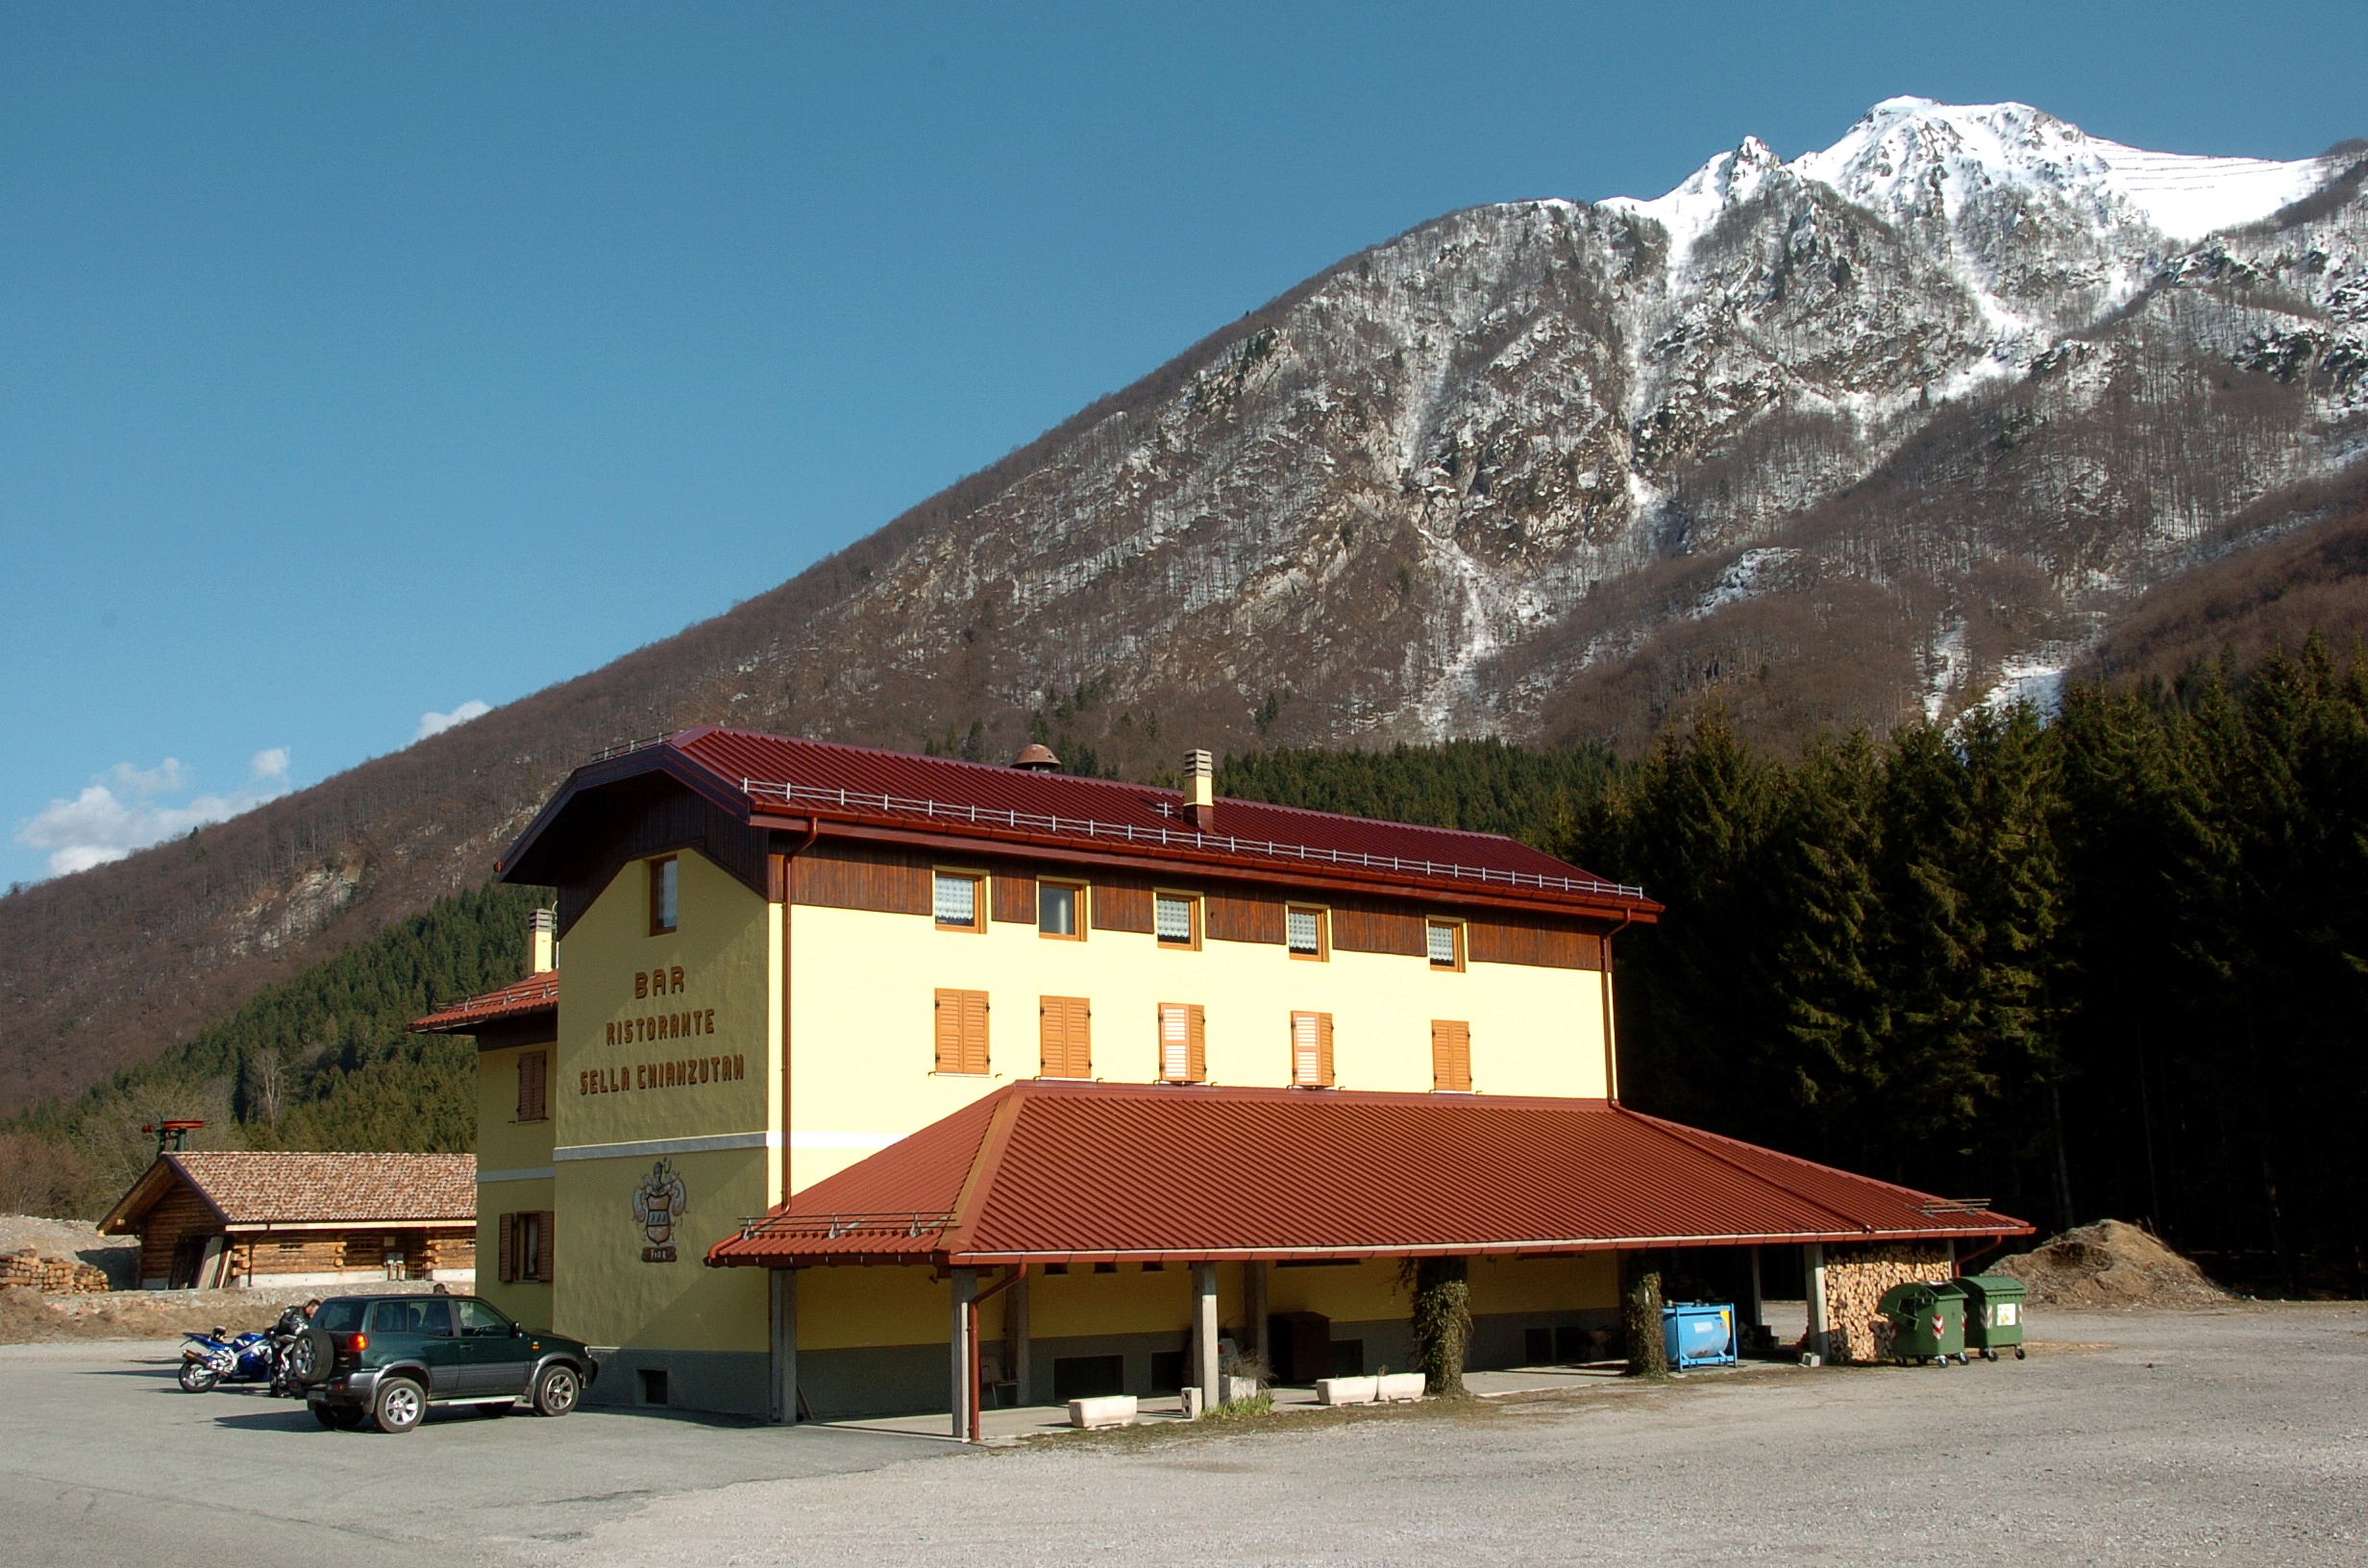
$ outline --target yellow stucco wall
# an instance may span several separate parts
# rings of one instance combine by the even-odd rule
[[[763,1213],[778,1194],[779,910],[693,850],[678,854],[679,914],[675,932],[650,933],[647,861],[629,864],[569,930],[560,975],[560,1035],[551,1086],[555,1139],[555,1329],[596,1344],[649,1348],[762,1351],[768,1346],[767,1287],[762,1271],[708,1269],[703,1262],[707,1245],[747,1217]],[[672,1261],[646,1261],[653,1242],[635,1213],[634,1193],[663,1159],[683,1188],[682,1220],[670,1239]]]
[[[552,1042],[481,1050],[478,1057],[478,1217],[476,1292],[528,1328],[553,1329],[551,1286],[538,1282],[503,1282],[500,1278],[499,1241],[501,1214],[553,1209],[553,1183],[547,1175],[518,1179],[485,1179],[522,1171],[548,1171],[552,1166],[554,1120],[517,1121],[517,1059],[528,1050],[553,1051]],[[554,1102],[547,1091],[546,1109]]]
[[[1281,945],[1209,941],[1200,950],[1164,950],[1150,935],[1094,930],[1085,942],[1047,940],[1031,924],[991,922],[984,934],[940,931],[930,918],[801,905],[788,910],[792,981],[791,1185],[799,1190],[1006,1083],[1038,1074],[1040,995],[1087,996],[1091,1000],[1094,1074],[1104,1081],[1145,1083],[1157,1079],[1157,1005],[1198,1002],[1205,1010],[1208,1074],[1216,1084],[1280,1087],[1290,1083],[1289,1018],[1294,1010],[1333,1014],[1336,1084],[1340,1089],[1428,1092],[1433,1089],[1430,1021],[1454,1018],[1469,1023],[1473,1088],[1479,1093],[1600,1097],[1606,1093],[1601,975],[1591,971],[1478,963],[1460,972],[1434,970],[1423,958],[1334,951],[1325,963],[1293,959]],[[989,992],[990,1075],[935,1075],[934,998],[938,987]]]

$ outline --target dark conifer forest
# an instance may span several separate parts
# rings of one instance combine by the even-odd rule
[[[1668,912],[1616,944],[1623,1098],[1638,1108],[1953,1197],[1983,1197],[2047,1229],[2104,1215],[2141,1220],[2230,1279],[2260,1292],[2368,1291],[2368,666],[2311,643],[2300,653],[2136,687],[2072,686],[2052,721],[2022,708],[1821,740],[1788,755],[1753,748],[1712,713],[1628,763],[1598,747],[1523,748],[1488,741],[1360,752],[1276,749],[1225,760],[1221,794],[1517,835],[1603,875],[1641,884]],[[0,1131],[0,1209],[94,1210],[117,1195],[148,1152],[135,1127],[160,1115],[204,1114],[217,1146],[460,1149],[472,1140],[473,1056],[467,1041],[404,1034],[409,1017],[520,974],[529,891],[488,887],[382,932],[76,1100],[40,1107]]]

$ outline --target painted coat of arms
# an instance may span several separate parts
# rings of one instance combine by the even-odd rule
[[[672,1262],[678,1255],[672,1242],[674,1232],[686,1211],[686,1190],[670,1159],[660,1158],[632,1195],[634,1216],[648,1241],[641,1255],[645,1262]]]

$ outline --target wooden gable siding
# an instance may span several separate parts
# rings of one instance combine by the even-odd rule
[[[992,919],[998,922],[1034,925],[1038,919],[1036,877],[1024,870],[999,870],[992,874]]]
[[[1091,924],[1094,929],[1148,935],[1153,929],[1152,894],[1148,879],[1124,878],[1107,879],[1098,876],[1093,882],[1091,897]]]
[[[1211,893],[1204,897],[1204,931],[1208,940],[1280,944],[1284,939],[1284,909],[1282,899],[1232,893]]]
[[[1469,921],[1467,928],[1467,956],[1468,961],[1591,970],[1603,968],[1603,941],[1597,934],[1537,922],[1498,919]]]
[[[170,1277],[178,1245],[185,1237],[221,1235],[224,1223],[185,1181],[175,1179],[165,1193],[138,1220],[141,1281]]]
[[[932,914],[932,874],[929,863],[908,851],[826,842],[817,844],[792,859],[792,902],[827,907],[923,916]]]
[[[693,849],[701,852],[760,896],[768,895],[768,859],[771,836],[669,779],[646,778],[619,784],[601,792],[603,812],[587,852],[579,859],[583,873],[557,887],[557,928],[562,937],[625,868],[633,861],[671,850]]]
[[[1418,914],[1373,905],[1354,906],[1335,905],[1332,914],[1331,945],[1337,950],[1420,957],[1425,955],[1425,918]]]

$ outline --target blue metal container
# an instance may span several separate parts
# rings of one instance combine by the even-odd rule
[[[1730,1304],[1670,1303],[1663,1308],[1665,1351],[1671,1368],[1681,1370],[1699,1366],[1739,1364],[1735,1308]]]

